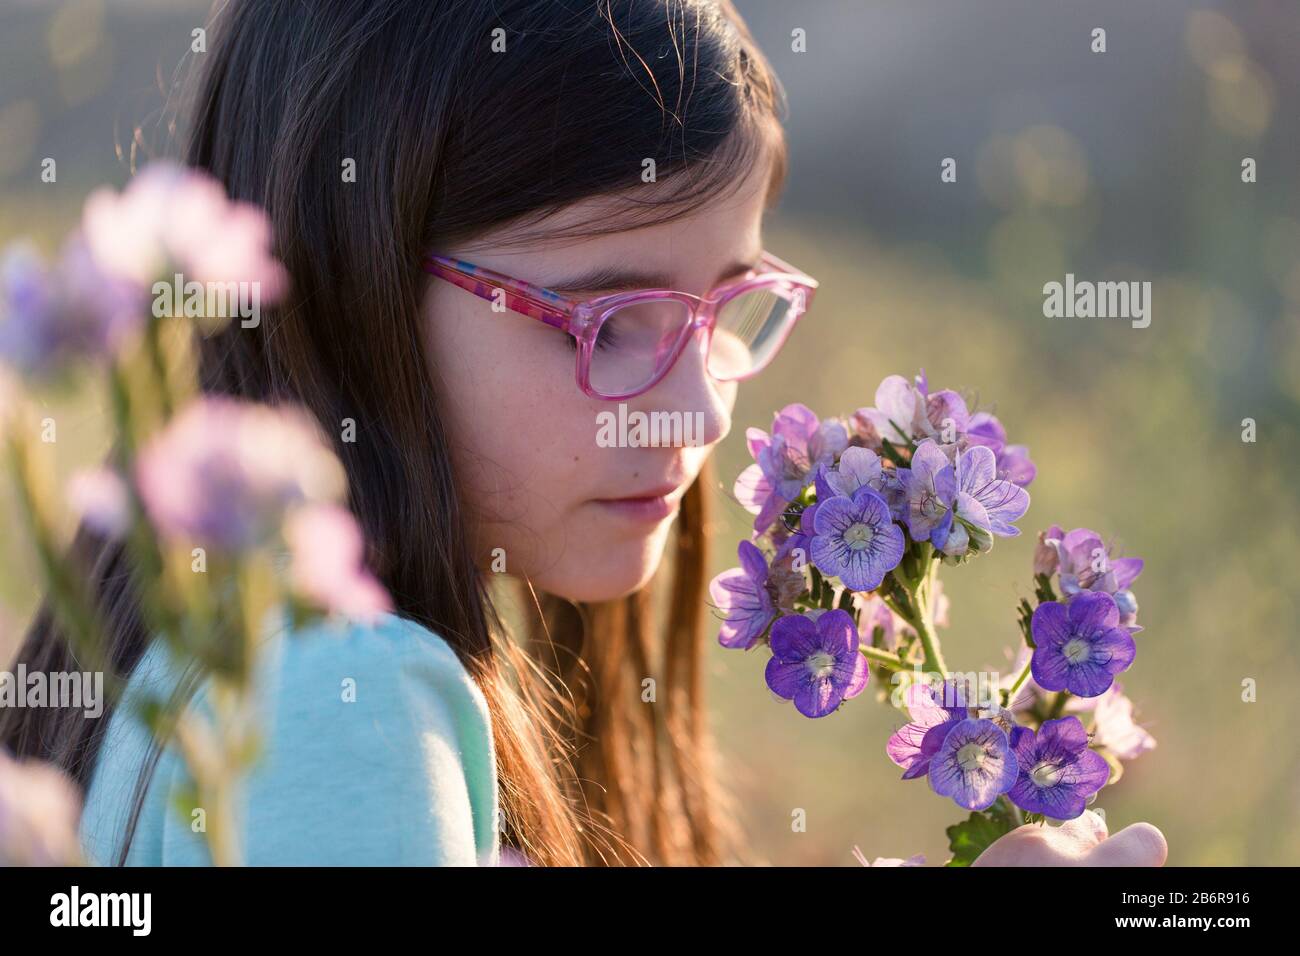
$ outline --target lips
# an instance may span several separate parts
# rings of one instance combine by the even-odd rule
[[[686,489],[685,484],[670,484],[666,483],[618,498],[596,499],[595,504],[616,515],[633,520],[656,523],[676,513]]]

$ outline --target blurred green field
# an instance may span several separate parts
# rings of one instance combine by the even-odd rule
[[[749,517],[725,496],[748,459],[742,434],[794,400],[830,416],[870,404],[883,376],[926,369],[932,387],[957,388],[1002,419],[1013,441],[1028,444],[1039,469],[1021,539],[999,540],[991,554],[943,576],[952,604],[944,654],[957,670],[1004,669],[1004,650],[1019,642],[1014,605],[1028,593],[1035,533],[1052,524],[1091,527],[1148,563],[1134,587],[1141,605],[1138,661],[1121,681],[1159,747],[1127,765],[1123,781],[1099,796],[1113,829],[1147,819],[1165,831],[1172,865],[1300,864],[1300,751],[1289,729],[1300,724],[1299,565],[1292,554],[1300,510],[1300,226],[1295,157],[1300,150],[1297,66],[1269,53],[1300,37],[1300,13],[1261,5],[1173,4],[1157,18],[1106,1],[1107,23],[1131,28],[1128,44],[1173,44],[1161,72],[1119,47],[1106,91],[1046,67],[1000,77],[987,62],[1000,34],[985,22],[949,20],[942,3],[837,5],[795,16],[774,0],[740,5],[787,85],[791,103],[791,182],[769,230],[768,247],[821,279],[815,306],[773,367],[742,389],[731,432],[717,458],[720,487],[714,572],[730,566]],[[0,10],[0,244],[27,235],[48,251],[73,223],[91,186],[126,179],[113,147],[161,107],[154,79],[171,74],[206,3],[69,3]],[[899,718],[868,692],[829,718],[810,722],[765,689],[763,654],[709,649],[717,733],[752,856],[776,864],[855,865],[851,855],[946,858],[943,829],[963,815],[920,782],[901,783],[883,748]],[[1125,320],[1044,318],[1041,286],[1072,272],[1081,278],[1151,280],[1155,297],[1152,326],[1133,330]],[[10,487],[0,479],[0,661],[9,659],[37,597],[34,569],[14,521]],[[57,476],[100,459],[107,447],[104,408],[91,390],[48,405],[60,429],[44,463]],[[815,40],[836,17],[857,19],[857,34],[895,30],[913,63],[838,52],[800,59],[785,52],[791,23],[804,23]],[[1106,120],[1137,81],[1151,84],[1141,98],[1169,107],[1153,125]],[[964,59],[909,47],[930,23],[935,45],[965,27],[975,46]],[[1055,37],[1047,12],[999,0],[991,8],[1019,10],[1024,36]],[[39,185],[37,164],[43,155],[63,156],[58,187]],[[939,186],[938,157],[960,155],[960,182]],[[1243,155],[1260,158],[1260,183],[1239,182]],[[1257,442],[1240,440],[1244,418],[1257,421]],[[1258,701],[1242,702],[1242,680],[1257,681]],[[793,810],[806,811],[807,832],[791,832]],[[1034,63],[1059,55],[1045,38]],[[924,85],[932,63],[942,90]]]

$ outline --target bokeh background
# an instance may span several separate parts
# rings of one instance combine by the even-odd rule
[[[1125,0],[982,0],[978,3],[740,0],[739,6],[788,90],[791,179],[769,226],[769,247],[822,280],[815,308],[770,371],[742,391],[733,431],[716,462],[724,489],[747,462],[742,432],[793,400],[830,416],[869,404],[883,376],[926,369],[933,387],[955,387],[998,415],[1040,466],[1022,537],[944,578],[952,606],[944,653],[957,669],[1005,669],[1004,650],[1019,641],[1013,607],[1029,591],[1033,536],[1049,524],[1092,527],[1148,563],[1135,587],[1141,606],[1138,662],[1122,681],[1159,746],[1128,765],[1123,781],[1099,797],[1113,828],[1148,819],[1167,834],[1171,864],[1300,864],[1300,653],[1297,648],[1300,372],[1300,7],[1292,0],[1134,4]],[[24,236],[52,252],[95,184],[123,185],[135,128],[152,144],[164,143],[170,83],[209,7],[206,0],[4,0],[0,5],[0,244]],[[964,815],[920,782],[900,783],[882,748],[898,717],[867,694],[827,719],[809,722],[765,690],[762,654],[710,650],[717,733],[751,855],[778,864],[852,865],[855,844],[867,855],[947,857],[943,828]],[[1042,286],[1072,273],[1079,279],[1151,281],[1155,300],[1150,328],[1134,330],[1125,319],[1045,319]],[[37,598],[35,573],[15,524],[9,489],[0,483],[0,663],[9,661]],[[61,472],[100,460],[107,448],[103,411],[91,395],[70,395],[49,407],[60,424],[52,467]],[[729,566],[748,517],[720,494],[715,572]],[[40,183],[40,160],[58,158],[58,184]],[[940,182],[941,161],[957,160],[957,182]],[[1241,182],[1243,158],[1257,161],[1258,182]],[[1095,27],[1106,29],[1107,52],[1090,50]],[[1258,701],[1242,702],[1244,679],[1257,681]],[[1256,421],[1257,441],[1242,442],[1244,418]],[[792,30],[806,31],[806,52],[792,51]],[[807,831],[792,832],[794,810],[806,811]]]

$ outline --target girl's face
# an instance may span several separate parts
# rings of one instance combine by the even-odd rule
[[[737,385],[714,382],[706,372],[699,335],[654,389],[625,401],[630,423],[637,412],[679,413],[682,422],[703,423],[694,447],[608,447],[608,413],[619,419],[619,404],[585,396],[575,382],[575,341],[570,335],[512,311],[493,311],[492,304],[445,281],[430,280],[424,302],[428,345],[450,437],[453,466],[472,522],[477,557],[482,567],[528,577],[538,588],[575,601],[603,601],[623,596],[644,586],[656,571],[681,499],[713,449],[729,432]],[[734,192],[674,221],[580,240],[547,238],[600,216],[611,201],[602,197],[573,204],[536,227],[525,243],[504,245],[505,228],[459,247],[438,252],[581,300],[630,288],[666,287],[700,296],[757,263],[762,249],[761,224],[767,196],[768,169],[760,162]],[[578,288],[572,280],[600,271],[622,276],[613,287]],[[637,190],[673,190],[673,181],[637,186]]]

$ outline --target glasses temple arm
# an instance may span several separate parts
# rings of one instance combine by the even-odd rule
[[[500,293],[506,307],[512,311],[538,320],[567,332],[571,331],[571,314],[576,304],[547,290],[477,267],[472,272],[441,257],[430,256],[424,261],[425,270],[485,300],[496,303]]]

